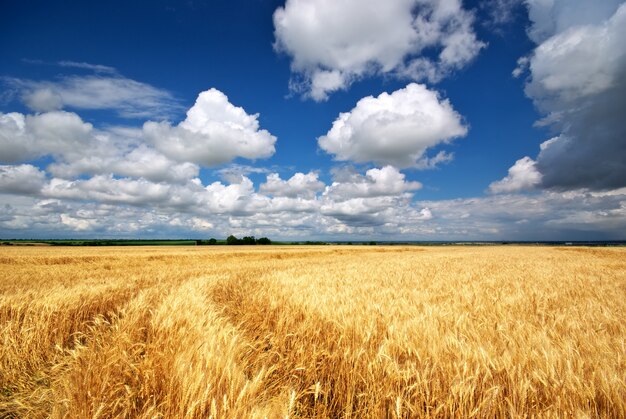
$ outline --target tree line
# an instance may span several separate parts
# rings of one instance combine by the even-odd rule
[[[273,243],[269,238],[265,237],[258,238],[258,239],[253,236],[246,236],[240,239],[233,235],[229,235],[224,243],[227,245],[269,245]],[[224,244],[223,240],[220,244],[216,238],[212,238],[208,240],[196,240],[196,245],[213,245]]]

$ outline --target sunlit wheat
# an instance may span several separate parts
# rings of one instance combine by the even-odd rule
[[[0,416],[5,417],[374,417],[499,417],[522,416],[579,417],[626,417],[626,250],[616,249],[518,247],[220,247],[60,248],[0,247]]]

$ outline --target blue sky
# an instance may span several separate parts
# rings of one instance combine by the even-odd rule
[[[623,41],[626,7],[621,2],[510,0],[475,2],[415,0],[375,1],[257,0],[249,1],[1,2],[0,28],[0,198],[5,210],[0,217],[0,237],[221,237],[232,233],[264,235],[279,239],[478,240],[602,240],[626,238],[626,134],[624,112],[626,53]]]

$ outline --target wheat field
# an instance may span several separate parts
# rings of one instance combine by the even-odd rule
[[[64,248],[60,247],[0,247],[0,417],[145,417],[236,418],[313,417],[352,418],[441,417],[626,417],[626,249],[521,247],[405,247],[333,246]]]

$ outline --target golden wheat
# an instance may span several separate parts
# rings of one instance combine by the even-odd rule
[[[518,247],[271,247],[101,248],[0,247],[0,416],[27,417],[468,417],[540,416],[545,417],[626,417],[626,250],[618,249]]]

